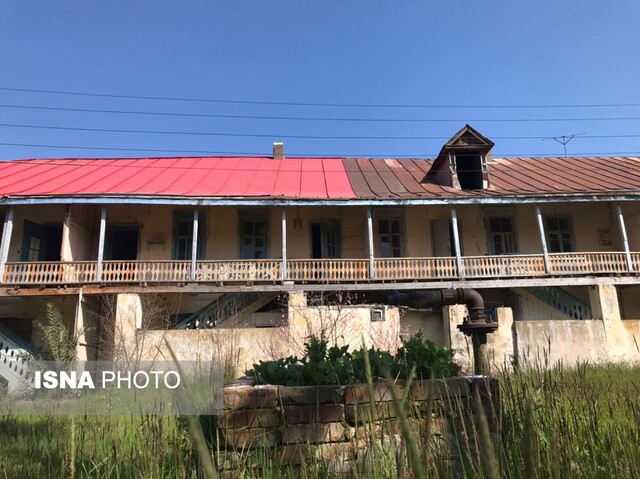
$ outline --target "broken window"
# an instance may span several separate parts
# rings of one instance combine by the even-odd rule
[[[483,189],[483,164],[481,155],[477,153],[472,154],[456,154],[455,157],[457,178],[461,189]]]

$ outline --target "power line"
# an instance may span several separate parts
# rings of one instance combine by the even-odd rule
[[[214,155],[225,155],[236,156],[243,155],[259,157],[271,157],[263,152],[224,151],[171,149],[139,148],[128,148],[118,147],[63,145],[18,143],[0,142],[0,146],[11,146],[41,148],[50,148],[80,150],[113,151],[128,151],[185,154],[183,153]],[[392,159],[396,158],[423,159],[425,158],[424,154],[409,154],[395,155],[387,154],[383,155],[377,154],[314,154],[299,153],[295,154],[288,154],[287,157],[295,158],[371,158]],[[611,152],[579,152],[572,154],[572,157],[585,156],[611,156],[615,155],[640,156],[640,150],[637,151]],[[494,158],[521,158],[528,157],[551,158],[561,158],[556,154],[536,154],[538,153],[499,154],[495,153]]]
[[[366,122],[399,122],[406,123],[417,122],[464,123],[472,122],[476,123],[483,122],[551,122],[580,121],[638,121],[640,117],[609,117],[569,118],[526,118],[504,119],[431,119],[423,118],[419,119],[399,118],[342,118],[320,117],[278,116],[243,115],[192,113],[122,110],[95,109],[77,108],[22,105],[0,104],[0,108],[10,108],[36,110],[61,111],[91,113],[125,114],[130,115],[148,115],[178,117],[192,117],[242,119],[283,120],[308,121]]]
[[[563,108],[601,108],[624,107],[640,107],[640,103],[581,104],[557,104],[535,105],[454,105],[440,104],[378,104],[344,103],[304,102],[294,102],[247,100],[229,99],[201,98],[156,96],[113,94],[56,90],[35,89],[0,87],[0,91],[7,91],[76,96],[110,98],[151,100],[160,101],[187,102],[210,103],[243,104],[268,105],[296,106],[331,107],[385,108],[431,108],[454,109],[540,109]]]
[[[305,139],[334,139],[341,140],[345,139],[384,140],[447,140],[451,137],[445,136],[345,136],[323,135],[295,135],[275,133],[265,134],[242,133],[210,132],[178,131],[156,130],[115,129],[105,128],[75,127],[64,126],[0,123],[0,127],[14,128],[55,130],[97,132],[120,133],[151,134],[171,135],[204,136],[243,137],[272,138]],[[561,137],[529,136],[496,136],[492,139],[501,140],[513,140],[552,139]],[[580,138],[586,138],[590,139],[599,138],[639,138],[640,134],[630,134],[626,135],[581,135]]]
[[[447,140],[451,137],[445,136],[344,136],[322,135],[294,135],[274,133],[270,134],[237,133],[215,132],[171,131],[163,130],[142,130],[76,127],[45,125],[12,124],[7,123],[0,123],[0,127],[73,131],[120,133],[151,134],[174,135],[203,136],[244,137],[271,138],[304,139],[334,139],[341,140],[345,139],[384,140]],[[542,140],[560,138],[565,137],[525,136],[496,136],[492,139],[501,140],[525,140],[540,139]],[[612,138],[640,138],[640,134],[612,135],[586,135],[582,134],[579,138],[593,139]]]

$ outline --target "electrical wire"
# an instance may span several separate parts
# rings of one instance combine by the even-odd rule
[[[268,101],[252,100],[224,99],[154,96],[96,93],[92,92],[84,92],[57,90],[35,89],[4,87],[0,87],[0,91],[6,91],[75,96],[128,99],[182,102],[213,103],[242,104],[269,105],[296,106],[329,107],[385,108],[430,108],[453,109],[542,109],[565,108],[595,108],[640,107],[640,103],[580,104],[557,104],[535,105],[458,105],[436,104],[379,104],[345,103],[301,102]]]

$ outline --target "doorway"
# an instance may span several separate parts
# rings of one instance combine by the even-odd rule
[[[20,260],[24,262],[31,261],[60,261],[61,257],[62,235],[62,224],[41,224],[25,220],[24,222],[23,237]]]
[[[107,229],[105,253],[105,259],[110,260],[131,261],[136,260],[138,256],[139,236],[139,225],[127,225],[125,226],[109,226]]]

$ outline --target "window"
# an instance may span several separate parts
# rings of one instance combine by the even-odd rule
[[[172,256],[174,260],[191,260],[192,256],[193,232],[193,212],[184,212],[174,212],[173,245],[173,249]],[[198,225],[197,259],[203,259],[205,250],[204,245],[206,226],[206,216],[201,212],[199,212]]]
[[[61,255],[62,233],[62,224],[40,224],[25,220],[24,222],[23,237],[20,258],[21,261],[60,261]]]
[[[512,254],[517,252],[515,241],[514,221],[512,217],[503,216],[505,217],[490,217],[488,221],[489,247],[490,254],[498,255],[507,254]]]
[[[403,245],[402,220],[398,218],[382,218],[377,221],[378,228],[380,251],[381,258],[399,257],[403,256]]]
[[[548,251],[554,253],[572,252],[575,250],[574,245],[573,235],[570,218],[565,216],[549,216],[545,218],[545,227]]]
[[[268,250],[269,228],[267,214],[262,212],[242,212],[239,219],[240,233],[240,255],[241,259],[260,259],[268,257]]]
[[[339,258],[341,255],[341,241],[340,222],[335,220],[324,220],[322,221],[312,222],[310,226],[312,258]]]
[[[481,155],[476,153],[477,154],[456,154],[455,158],[457,178],[461,189],[483,189],[483,167],[484,167]]]

